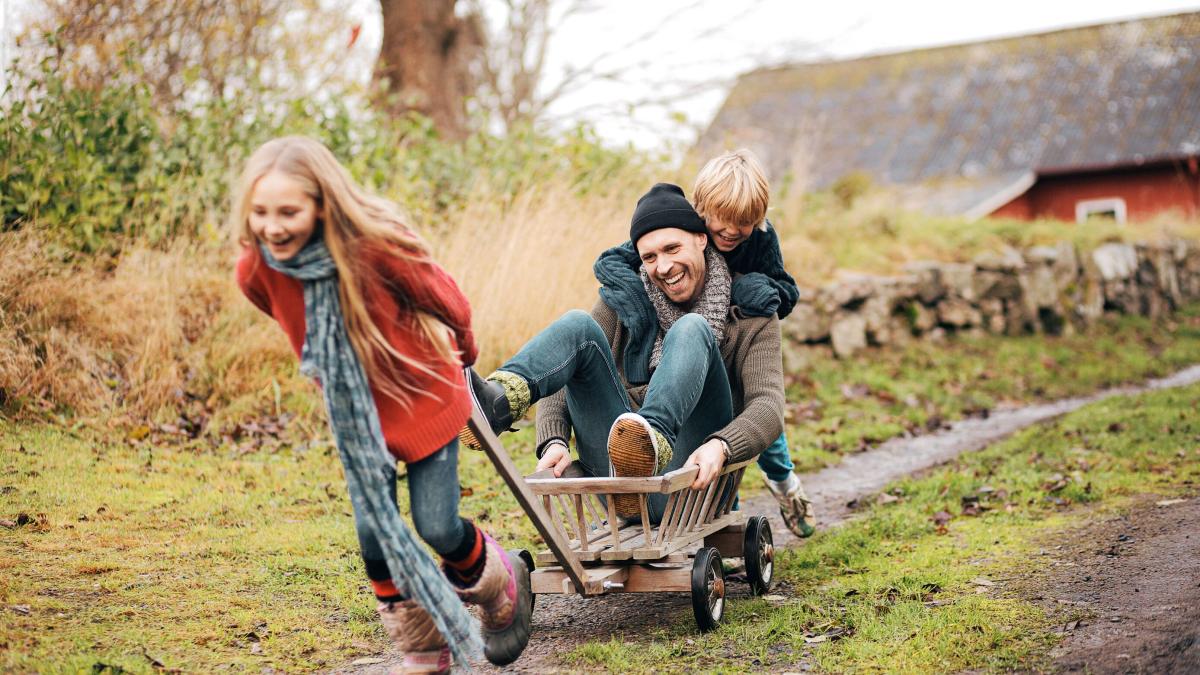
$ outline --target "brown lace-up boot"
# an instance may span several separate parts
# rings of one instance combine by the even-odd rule
[[[464,602],[478,605],[481,611],[485,656],[491,663],[502,666],[513,662],[519,657],[529,640],[532,608],[532,596],[529,584],[529,572],[524,562],[518,555],[507,552],[485,532],[484,536],[486,556],[483,570],[476,583],[464,588],[455,588]]]
[[[419,604],[411,599],[397,602],[380,602],[377,609],[388,634],[405,654],[402,664],[390,671],[392,675],[439,674],[450,673],[452,663],[450,650],[431,617]]]

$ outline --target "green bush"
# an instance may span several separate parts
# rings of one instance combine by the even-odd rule
[[[440,215],[463,204],[485,186],[489,195],[508,198],[549,178],[567,178],[582,194],[644,162],[633,150],[605,148],[591,130],[581,127],[555,138],[530,128],[501,137],[479,132],[460,143],[443,142],[427,119],[413,116],[394,120],[372,110],[353,107],[353,97],[331,95],[328,102],[288,99],[260,88],[240,93],[236,101],[221,99],[199,103],[180,116],[166,117],[155,110],[146,86],[111,85],[98,89],[73,88],[60,75],[53,56],[30,68],[18,62],[3,100],[0,133],[0,222],[5,231],[27,226],[41,227],[74,251],[119,250],[123,238],[132,237],[157,243],[185,236],[216,240],[227,209],[228,190],[246,157],[261,143],[283,134],[306,134],[324,141],[359,181],[402,204],[418,222],[437,223]]]

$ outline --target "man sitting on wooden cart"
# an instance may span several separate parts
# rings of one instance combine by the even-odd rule
[[[496,433],[504,431],[537,400],[537,470],[552,469],[558,476],[572,463],[568,443],[574,431],[579,463],[588,475],[628,477],[659,475],[690,464],[699,467],[692,488],[705,488],[726,464],[754,458],[779,437],[783,428],[784,396],[777,294],[750,275],[732,278],[723,257],[710,245],[704,223],[677,186],[660,182],[639,200],[632,219],[630,235],[640,261],[640,276],[632,274],[620,246],[601,256],[595,267],[601,295],[590,313],[572,309],[525,344],[520,351],[486,379],[472,376],[473,396]],[[631,495],[615,498],[618,516],[639,516],[638,499]],[[662,518],[666,495],[651,495],[648,515],[655,524]],[[467,446],[480,447],[468,428],[460,435]]]

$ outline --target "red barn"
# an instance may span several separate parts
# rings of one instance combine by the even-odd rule
[[[1136,220],[1169,210],[1194,218],[1200,211],[1200,13],[1189,13],[914,51],[758,70],[742,76],[695,149],[701,158],[737,145],[750,147],[764,159],[776,183],[791,176],[810,189],[828,188],[844,176],[861,172],[893,190],[903,207],[975,218],[989,215],[1083,221],[1094,216]]]

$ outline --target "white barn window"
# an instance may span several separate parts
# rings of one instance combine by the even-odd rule
[[[1126,204],[1123,198],[1116,197],[1082,200],[1076,202],[1075,213],[1077,223],[1084,223],[1092,219],[1111,219],[1118,223],[1125,223],[1127,214]]]

